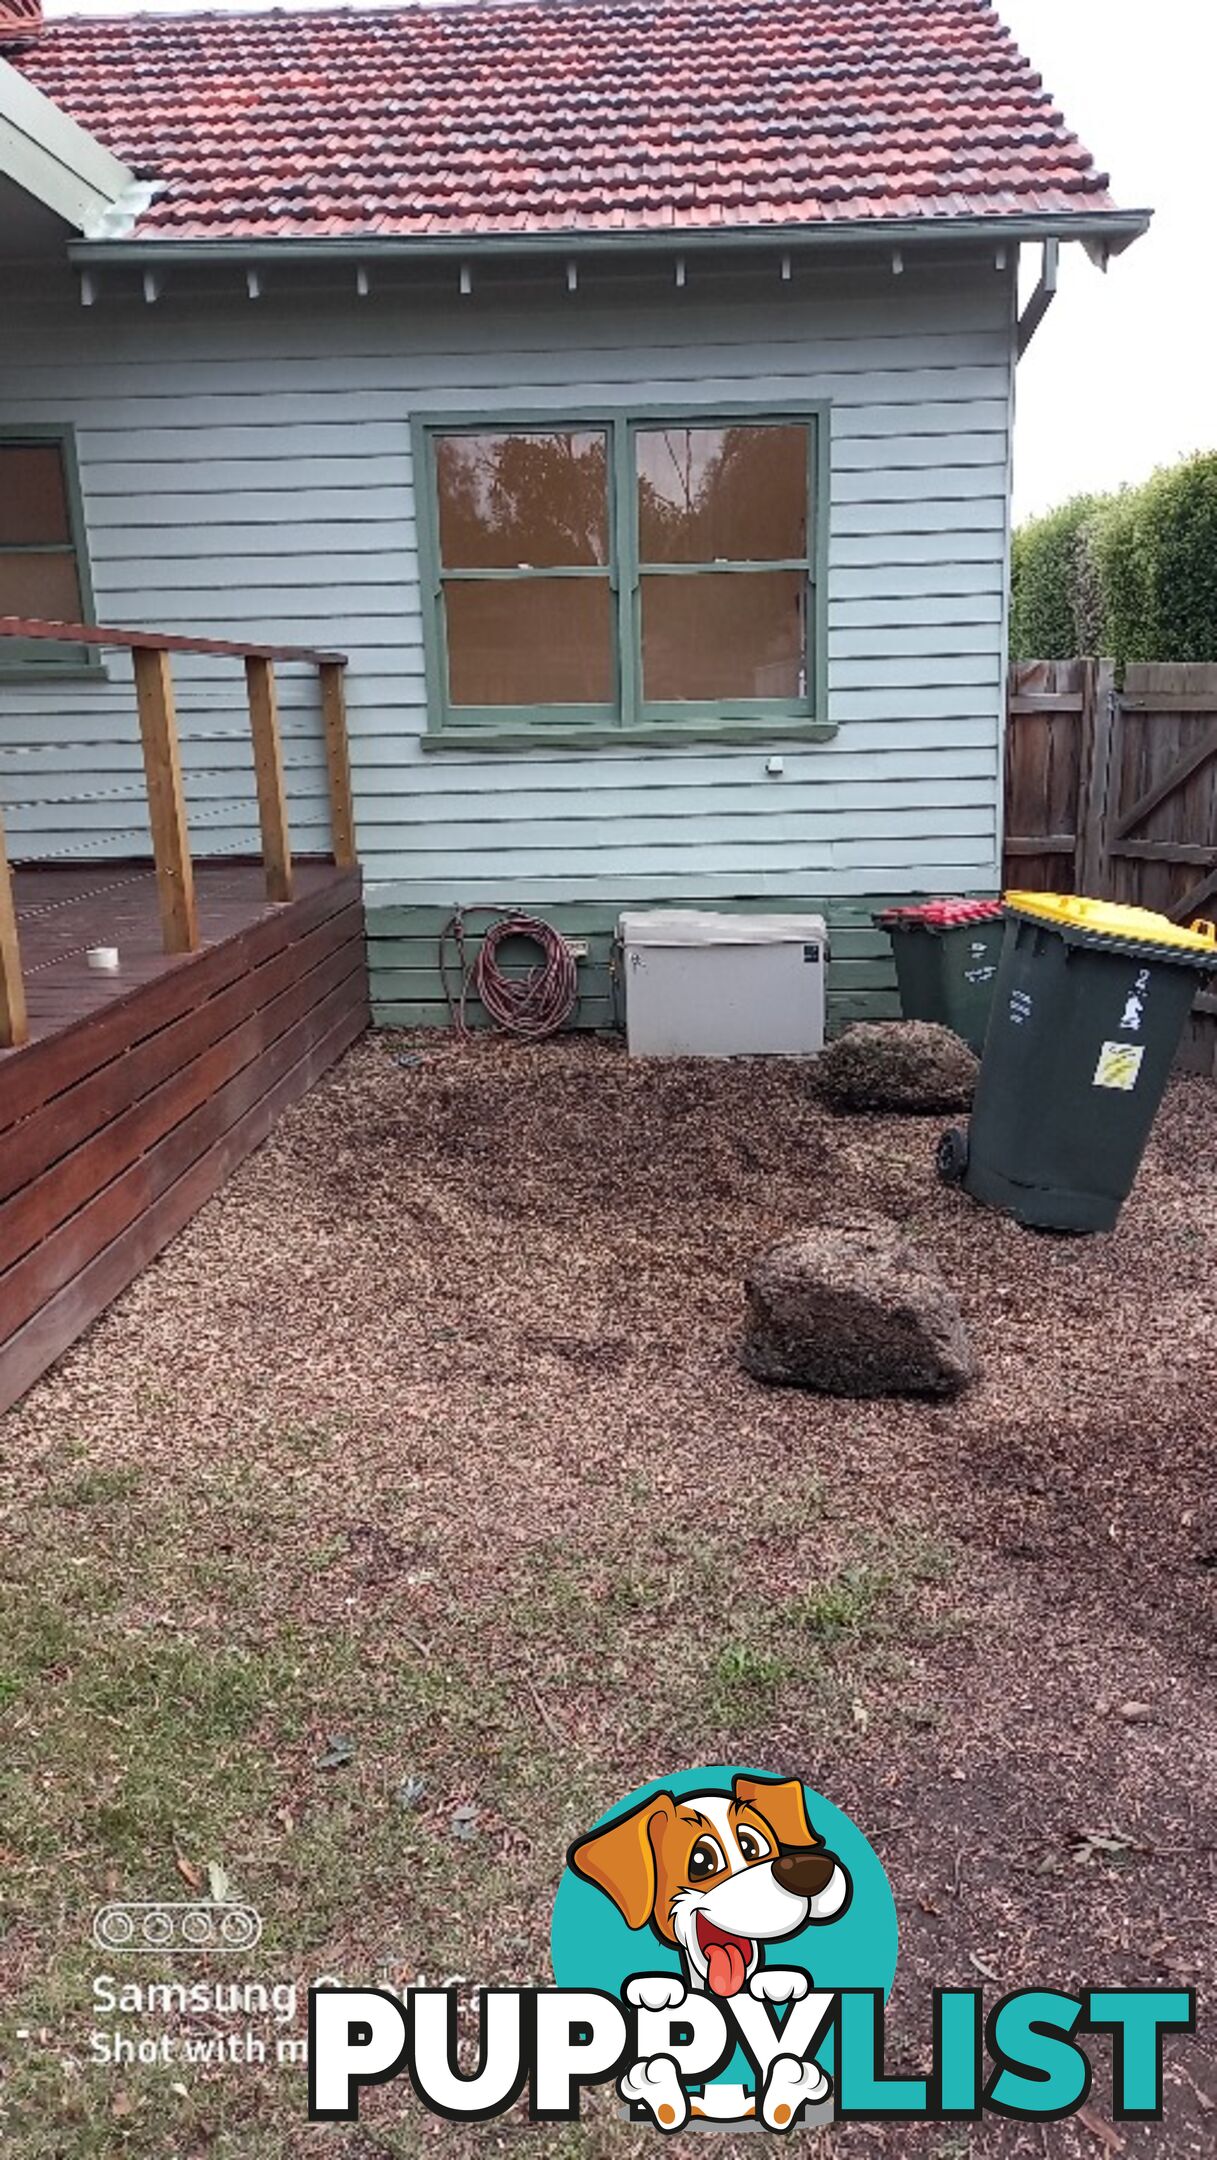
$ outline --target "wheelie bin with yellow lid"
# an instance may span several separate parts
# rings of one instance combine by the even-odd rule
[[[949,1129],[938,1145],[938,1172],[978,1201],[1005,1211],[1029,1226],[1073,1231],[1112,1229],[1134,1180],[1195,994],[1205,976],[1217,971],[1217,926],[1202,921],[1185,928],[1152,911],[1070,895],[1012,891],[1005,895],[1007,920],[987,1036],[969,1127]]]

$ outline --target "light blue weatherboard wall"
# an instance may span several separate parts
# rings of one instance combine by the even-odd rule
[[[390,1019],[439,1017],[434,932],[456,903],[522,902],[596,938],[584,1020],[606,1018],[602,959],[614,911],[624,902],[816,905],[836,924],[835,1010],[878,1009],[888,981],[866,926],[873,901],[910,892],[994,890],[997,877],[1014,275],[989,253],[936,262],[907,249],[901,276],[885,255],[868,267],[805,269],[710,273],[691,258],[683,291],[666,265],[625,277],[593,264],[567,294],[561,265],[525,283],[501,270],[466,297],[389,275],[359,300],[352,273],[312,285],[284,270],[251,302],[235,265],[222,279],[170,273],[160,299],[145,305],[135,272],[112,273],[89,309],[63,270],[23,279],[31,299],[8,299],[0,368],[0,424],[72,424],[76,433],[97,611],[101,620],[247,639],[336,645],[346,650],[359,842],[366,873],[379,1011]],[[422,752],[426,697],[409,422],[425,413],[532,413],[559,421],[567,408],[667,405],[707,410],[739,402],[828,404],[831,437],[827,621],[830,742],[784,742],[776,724],[750,742],[575,750]],[[128,662],[115,658],[106,681],[0,682],[0,784],[14,857],[101,860],[147,851]],[[199,853],[253,849],[257,826],[238,669],[185,659],[176,666],[192,828]],[[296,846],[325,846],[325,799],[312,680],[288,667],[281,688]],[[786,761],[782,779],[765,774],[773,752]]]

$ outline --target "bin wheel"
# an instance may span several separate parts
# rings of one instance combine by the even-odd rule
[[[939,1140],[936,1153],[936,1164],[939,1177],[945,1184],[956,1185],[962,1183],[968,1167],[969,1153],[968,1135],[964,1129],[955,1127],[944,1132]]]

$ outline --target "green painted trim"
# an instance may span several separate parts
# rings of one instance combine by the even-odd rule
[[[491,753],[560,748],[578,750],[607,749],[634,746],[660,747],[701,743],[749,745],[761,742],[821,742],[833,739],[840,731],[837,722],[784,717],[778,712],[746,720],[736,716],[685,718],[651,726],[621,727],[548,725],[543,722],[524,730],[513,720],[499,727],[493,725],[428,732],[418,738],[419,747],[426,755],[475,748]]]
[[[83,623],[93,623],[96,619],[75,429],[70,423],[16,424],[0,421],[0,445],[41,443],[54,444],[60,452],[69,522],[70,549],[75,559]],[[0,679],[25,681],[77,679],[98,680],[105,674],[100,652],[92,651],[82,660],[80,646],[56,646],[27,639],[0,638]],[[14,544],[0,547],[0,553],[68,553],[68,547],[49,544],[27,549]]]
[[[813,642],[808,676],[813,684],[814,710],[825,718],[829,717],[828,663],[828,639],[829,551],[832,493],[832,443],[833,409],[830,400],[819,406],[814,443],[814,516],[815,606],[809,617],[809,637]]]
[[[610,576],[610,565],[539,565],[525,567],[443,568],[442,575],[444,583],[525,582],[536,579],[555,580],[604,580]]]
[[[427,725],[430,729],[434,686],[447,680],[447,658],[443,627],[442,597],[438,572],[439,556],[436,467],[432,437],[417,413],[410,420],[411,464],[417,544],[419,595],[422,618]]]
[[[837,729],[827,718],[827,604],[831,471],[831,405],[825,400],[778,400],[741,397],[700,407],[691,403],[563,408],[561,413],[514,407],[456,412],[415,412],[410,422],[427,696],[427,723],[422,748],[520,749],[542,742],[577,749],[617,744],[699,740],[746,742],[779,730],[784,740],[827,740]],[[449,701],[444,582],[493,577],[512,581],[549,571],[444,571],[438,531],[436,439],[445,435],[517,430],[534,432],[557,427],[604,429],[608,437],[609,580],[617,598],[617,706],[453,707]],[[808,428],[807,490],[811,540],[809,555],[790,564],[662,565],[669,574],[746,574],[791,567],[807,573],[807,696],[804,700],[731,700],[647,705],[641,689],[641,588],[634,441],[637,431],[665,421],[701,426],[729,425],[737,420],[776,424],[796,419]],[[597,566],[581,566],[553,574],[584,577],[605,575]]]
[[[811,557],[794,559],[748,561],[738,560],[646,562],[638,563],[640,577],[681,577],[703,574],[727,574],[750,575],[784,572],[807,571],[811,570]]]
[[[830,1033],[852,1020],[899,1016],[899,1004],[890,938],[874,928],[873,913],[915,895],[889,894],[836,899],[744,896],[695,903],[733,913],[781,911],[824,915],[829,929],[828,1011]],[[374,1023],[394,1027],[446,1027],[450,1021],[438,967],[438,935],[453,910],[450,903],[404,901],[370,905],[367,911],[368,950]],[[580,996],[572,1024],[574,1029],[599,1030],[615,1025],[614,987],[609,968],[618,917],[624,908],[674,908],[690,903],[669,895],[658,901],[631,899],[520,900],[520,906],[549,920],[561,933],[587,941],[587,957],[578,963]],[[477,950],[490,917],[473,914],[467,932],[471,953]],[[470,999],[468,1018],[475,1027],[485,1023],[478,1002]]]
[[[826,618],[827,518],[820,515],[828,500],[820,492],[821,444],[830,427],[830,407],[826,400],[772,402],[757,398],[740,398],[700,410],[666,404],[630,408],[617,433],[624,438],[623,467],[628,495],[625,574],[631,583],[631,627],[636,675],[636,703],[623,709],[623,725],[675,724],[688,712],[685,702],[646,701],[642,691],[641,621],[641,581],[644,576],[675,574],[750,574],[791,568],[804,573],[808,590],[806,621],[806,697],[796,700],[722,700],[704,707],[708,719],[731,724],[777,712],[802,720],[822,719],[827,713],[827,682],[818,680],[818,660],[826,642],[823,623]],[[637,434],[665,421],[686,425],[713,426],[740,419],[779,426],[794,420],[808,428],[806,492],[809,526],[809,555],[796,561],[755,564],[643,564],[641,553],[634,445]]]
[[[0,657],[0,684],[6,687],[28,686],[53,680],[56,686],[73,682],[86,683],[107,682],[113,679],[109,669],[102,660],[83,661],[76,659],[70,663],[56,664],[43,661],[39,666],[23,663],[8,665]],[[18,641],[0,640],[0,645]]]
[[[583,732],[618,731],[617,705],[604,704],[595,706],[557,705],[534,708],[475,706],[454,708],[459,714],[459,721],[429,730],[423,741],[425,748],[432,737],[442,745],[458,736],[464,740],[497,740],[507,729],[519,734],[527,733],[529,739],[549,739],[553,732],[562,729],[576,738]],[[442,626],[436,636],[442,646]],[[430,685],[427,705],[430,712]]]
[[[612,429],[611,440],[613,572],[617,596],[617,678],[619,709],[613,722],[619,741],[638,728],[641,696],[640,601],[636,557],[636,491],[633,474],[631,429],[628,420]]]
[[[79,241],[69,246],[69,259],[85,263],[146,264],[152,262],[224,263],[340,261],[355,264],[379,260],[471,262],[541,256],[555,261],[588,256],[676,256],[702,253],[733,254],[763,250],[810,255],[852,250],[864,256],[891,246],[943,245],[949,253],[959,246],[1052,238],[1107,241],[1114,253],[1146,233],[1154,214],[1148,207],[1128,210],[844,220],[805,225],[775,223],[719,229],[542,232],[505,235],[446,235],[411,240],[370,234],[338,239],[295,240],[258,238],[226,241],[112,240]]]

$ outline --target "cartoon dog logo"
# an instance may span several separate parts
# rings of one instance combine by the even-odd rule
[[[765,1780],[736,1776],[730,1791],[677,1800],[664,1792],[571,1845],[569,1866],[609,1895],[633,1930],[649,1925],[660,1939],[681,1950],[690,1985],[729,1998],[753,1980],[761,1963],[764,1945],[795,1935],[810,1923],[829,1922],[845,1912],[852,1890],[841,1861],[825,1849],[808,1820],[802,1784],[795,1780]]]
[[[734,1776],[730,1792],[706,1792],[678,1799],[662,1791],[570,1846],[569,1867],[613,1900],[630,1929],[650,1931],[681,1954],[687,1986],[724,2000],[742,1994],[773,2004],[799,2002],[813,1985],[806,1969],[764,1966],[766,1947],[800,1933],[808,1924],[829,1922],[844,1914],[853,1893],[849,1875],[811,1826],[800,1781]],[[770,2066],[762,2098],[761,2115],[770,2127],[788,2127],[804,2101],[823,2099],[830,2086],[815,2062],[797,2062],[783,2055]],[[668,1974],[637,1977],[628,1984],[627,1998],[650,2009],[677,2005],[686,1998],[685,1985]],[[650,2107],[661,2128],[675,2127],[672,2105],[680,2106],[673,2073],[662,2093],[637,2088],[638,2078],[622,2080],[620,2091]],[[753,2113],[741,2096],[732,2114]],[[703,2115],[719,2112],[704,2104],[692,2112]]]

